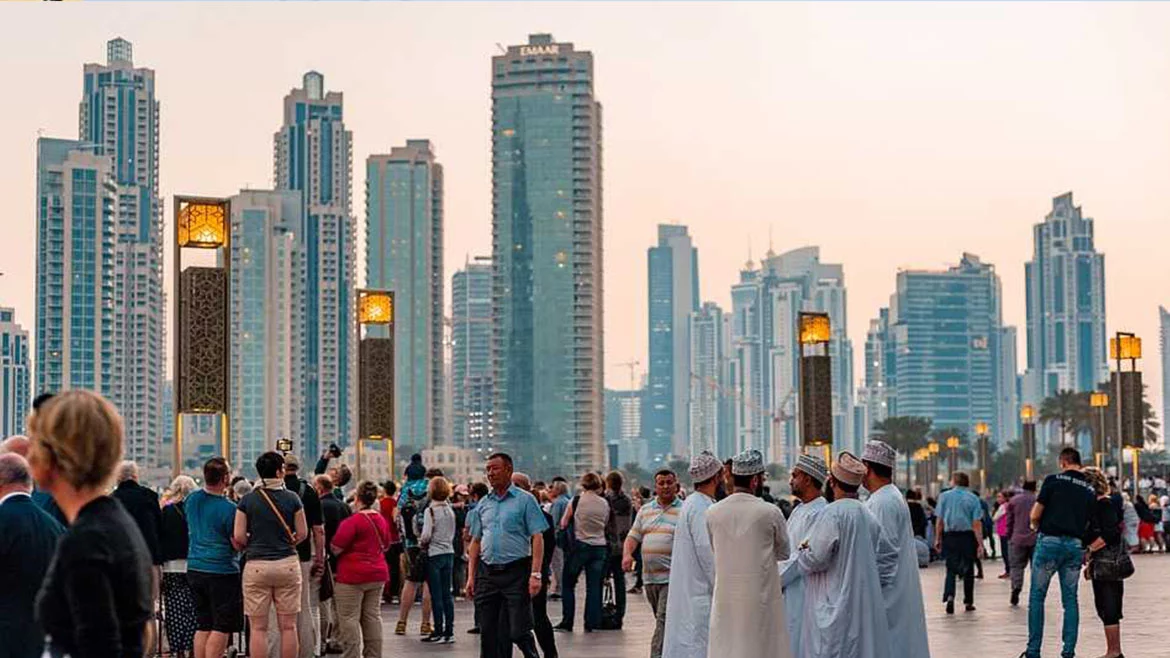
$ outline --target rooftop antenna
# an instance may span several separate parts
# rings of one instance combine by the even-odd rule
[[[504,47],[498,42],[496,42],[496,46],[501,54],[506,54],[507,51],[505,47]]]

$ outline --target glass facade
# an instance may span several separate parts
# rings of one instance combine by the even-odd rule
[[[492,273],[491,258],[479,257],[454,274],[452,281],[452,360],[454,436],[456,445],[467,448],[490,450],[494,440],[491,386],[491,299]]]
[[[578,473],[604,465],[602,390],[603,368],[601,149],[601,108],[593,94],[593,54],[575,50],[571,43],[556,43],[550,35],[531,35],[527,45],[513,46],[492,59],[493,231],[493,370],[497,440],[503,448],[512,451],[523,467],[538,475],[554,471]]]
[[[665,464],[671,455],[687,456],[690,436],[687,406],[691,386],[689,321],[692,314],[699,309],[698,256],[685,226],[658,225],[658,244],[648,250],[648,321],[649,371],[643,420],[652,464]]]
[[[443,367],[443,171],[428,140],[409,140],[404,147],[394,147],[389,155],[371,155],[367,160],[366,183],[366,245],[367,287],[392,290],[395,294],[395,442],[419,450],[436,445],[449,445],[452,438],[443,434],[443,410],[445,399]],[[384,333],[383,327],[370,329],[372,336]]]
[[[356,278],[356,223],[351,215],[352,134],[344,128],[342,93],[325,90],[323,75],[310,71],[303,77],[303,88],[291,90],[283,102],[283,127],[274,135],[276,190],[301,192],[300,224],[293,232],[303,253],[303,335],[297,339],[303,370],[303,428],[307,454],[315,455],[332,441],[345,447],[355,432],[355,312],[353,292]]]
[[[6,437],[26,433],[25,424],[31,405],[29,341],[28,332],[15,322],[14,309],[0,307],[0,436]]]
[[[689,454],[693,455],[707,449],[718,455],[733,455],[734,444],[731,401],[728,395],[730,340],[730,317],[716,304],[707,302],[690,317],[690,369],[691,373],[688,405],[690,428]]]

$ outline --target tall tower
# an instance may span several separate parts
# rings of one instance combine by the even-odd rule
[[[37,144],[37,194],[36,357],[36,393],[51,392],[84,387],[101,393],[121,408],[122,340],[123,320],[118,320],[116,308],[116,219],[119,187],[114,183],[112,157],[94,154],[94,149],[74,140],[39,138]]]
[[[643,421],[648,432],[650,460],[664,464],[671,455],[686,455],[689,448],[689,420],[687,402],[690,395],[691,372],[689,323],[692,314],[699,310],[698,257],[686,227],[678,225],[658,225],[658,245],[648,249],[648,322],[649,370]]]
[[[718,455],[732,454],[730,423],[730,398],[727,394],[728,376],[728,360],[730,349],[729,317],[716,303],[708,302],[690,316],[690,380],[688,405],[690,433],[688,453],[693,455],[703,450],[709,450]]]
[[[395,294],[395,443],[420,449],[449,444],[450,438],[443,435],[443,408],[445,397],[443,365],[443,172],[429,140],[408,140],[404,147],[393,147],[389,155],[371,155],[367,160],[366,183],[366,247],[367,285],[372,288],[393,290]]]
[[[343,124],[343,100],[341,92],[325,92],[324,77],[313,70],[304,75],[302,88],[290,90],[283,103],[283,127],[274,135],[276,189],[301,191],[301,224],[295,232],[304,253],[304,331],[300,348],[304,363],[304,428],[307,452],[312,453],[333,440],[345,447],[354,435],[356,412],[354,375],[356,371],[354,305],[356,230],[351,211],[352,136]]]
[[[1052,210],[1043,222],[1033,226],[1034,258],[1025,264],[1027,317],[1027,362],[1023,390],[1024,402],[1038,406],[1044,399],[1060,390],[1091,391],[1100,383],[1108,380],[1108,366],[1106,358],[1106,328],[1104,255],[1094,249],[1094,220],[1083,216],[1080,206],[1074,206],[1072,192],[1054,198]]]
[[[456,446],[478,449],[489,447],[494,439],[494,434],[491,392],[492,268],[490,257],[476,257],[454,274],[452,281],[452,361],[454,434]]]
[[[301,349],[305,327],[303,308],[304,252],[298,237],[302,212],[301,194],[295,191],[244,190],[231,199],[231,357],[230,382],[232,454],[229,460],[253,476],[256,457],[273,448],[275,440],[287,437],[306,460],[316,458],[316,451],[305,450],[303,424],[303,356]]]
[[[492,59],[493,227],[493,363],[497,441],[538,475],[554,470],[578,474],[605,464],[603,436],[603,339],[601,107],[594,97],[593,55],[542,33]]]
[[[107,43],[107,64],[85,64],[83,91],[79,112],[79,137],[87,149],[110,158],[112,178],[116,185],[114,295],[114,385],[106,393],[118,406],[124,420],[127,458],[155,465],[166,456],[157,451],[162,429],[165,323],[162,263],[162,214],[159,193],[159,104],[155,97],[154,71],[134,66],[132,44],[119,37]]]
[[[25,433],[25,421],[28,415],[31,400],[30,385],[30,368],[28,332],[15,321],[13,308],[0,307],[0,436],[8,436]]]

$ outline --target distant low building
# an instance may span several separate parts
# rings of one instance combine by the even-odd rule
[[[423,463],[428,469],[435,468],[441,469],[445,477],[456,483],[461,484],[484,480],[485,476],[484,465],[487,456],[475,450],[449,446],[443,446],[421,451]]]

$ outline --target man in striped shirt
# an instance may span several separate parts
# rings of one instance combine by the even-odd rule
[[[634,565],[633,554],[640,544],[643,564],[642,573],[646,598],[655,614],[656,624],[651,645],[651,658],[662,658],[662,650],[674,534],[680,516],[681,502],[677,497],[677,478],[674,472],[668,469],[662,469],[655,474],[656,497],[640,509],[626,538],[623,549],[623,569],[628,572],[633,571]]]

